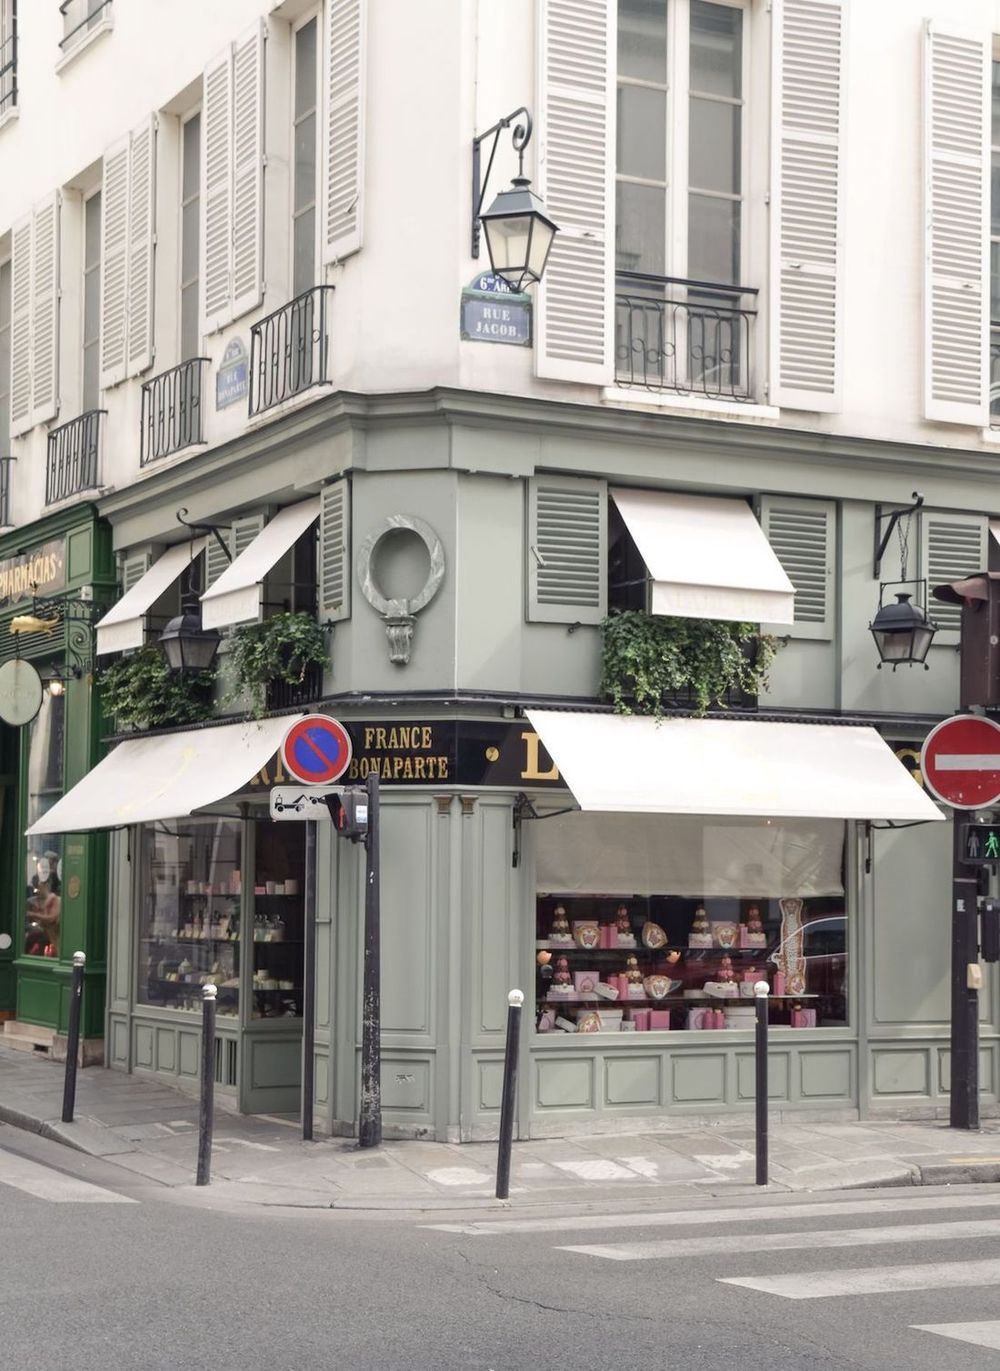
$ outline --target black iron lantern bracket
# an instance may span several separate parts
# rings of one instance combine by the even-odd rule
[[[187,507],[182,507],[176,511],[176,518],[181,525],[195,533],[201,533],[212,534],[229,562],[233,561],[231,549],[221,534],[231,531],[231,525],[220,525],[208,523],[190,523],[186,517],[189,511]]]
[[[890,511],[884,511],[881,503],[874,506],[874,554],[873,577],[876,581],[880,579],[881,562],[893,532],[902,518],[910,516],[924,505],[924,496],[915,490],[911,497],[913,501],[911,505]],[[883,520],[888,520],[884,532],[882,528]],[[905,579],[905,566],[902,572]]]
[[[480,218],[501,133],[522,116],[522,121],[516,124],[511,132],[512,144],[519,157],[519,177],[523,177],[524,150],[531,138],[533,127],[531,116],[526,107],[519,107],[482,134],[474,137],[472,148],[472,200],[471,255],[475,260],[479,258],[481,229]],[[486,167],[485,177],[481,178],[481,145],[491,137],[493,141]]]

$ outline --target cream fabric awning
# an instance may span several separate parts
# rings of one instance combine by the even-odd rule
[[[872,727],[796,724],[780,722],[683,718],[659,721],[648,717],[530,710],[525,713],[582,810],[607,812],[749,816],[781,818],[827,818],[908,822],[943,819],[942,815]]]
[[[249,721],[123,741],[37,821],[27,832],[27,836],[90,831],[188,816],[241,790],[272,757],[289,729],[304,713],[259,721]]]
[[[794,620],[794,589],[748,505],[741,500],[669,492],[618,488],[610,492],[651,577],[651,613],[658,615],[790,625]]]
[[[251,543],[201,596],[203,628],[214,629],[258,619],[261,610],[262,584],[266,575],[320,514],[320,497],[315,498],[281,509]]]
[[[171,546],[96,624],[96,654],[101,655],[142,647],[145,641],[145,617],[154,604],[177,580],[188,566],[204,550],[205,538]]]

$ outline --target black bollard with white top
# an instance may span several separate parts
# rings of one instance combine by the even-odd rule
[[[509,1197],[510,1172],[514,1117],[516,1108],[516,1090],[521,1016],[524,994],[517,988],[508,993],[508,1013],[503,1082],[496,1186],[495,1197],[503,1200]]]
[[[86,957],[83,951],[73,953],[73,967],[71,984],[62,1112],[62,1122],[69,1123],[74,1119],[76,1085],[81,1025],[82,998]]]
[[[196,1186],[204,1186],[210,1183],[211,1159],[214,1119],[215,1052],[215,1031],[217,987],[210,983],[203,986],[200,1099],[199,1104],[199,1129]]]
[[[756,1185],[768,1185],[768,1024],[769,986],[768,981],[760,980],[754,984],[756,1019],[755,1060],[756,1070],[756,1148]]]

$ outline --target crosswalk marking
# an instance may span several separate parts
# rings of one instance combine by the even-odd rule
[[[826,1218],[899,1212],[925,1212],[966,1208],[978,1210],[1000,1206],[1000,1193],[977,1196],[915,1196],[843,1202],[816,1202],[780,1204],[744,1208],[730,1207],[708,1210],[674,1210],[661,1212],[567,1216],[421,1225],[431,1230],[473,1236],[531,1233],[581,1232],[611,1228],[616,1229],[685,1226],[728,1223],[767,1223],[804,1218]]]
[[[1000,1260],[889,1266],[867,1269],[830,1270],[769,1277],[718,1277],[720,1282],[795,1300],[880,1294],[893,1292],[986,1286],[1000,1284]]]
[[[132,1204],[135,1200],[59,1172],[20,1156],[0,1150],[0,1184],[7,1185],[40,1199],[55,1203],[89,1203]]]
[[[785,1251],[806,1249],[860,1247],[923,1241],[940,1241],[970,1238],[1000,1237],[1000,1220],[985,1220],[800,1232],[755,1232],[748,1243],[754,1251]],[[733,1252],[733,1236],[682,1238],[627,1244],[561,1246],[558,1250],[618,1261],[665,1259]]]
[[[988,1348],[1000,1350],[1000,1320],[993,1321],[921,1325],[912,1325],[918,1331],[923,1331]]]

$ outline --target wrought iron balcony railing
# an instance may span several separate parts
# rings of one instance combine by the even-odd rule
[[[305,291],[251,328],[249,412],[252,417],[319,384],[329,381],[328,301],[334,287],[318,286]]]
[[[18,48],[17,39],[17,0],[0,0],[0,117],[16,107],[18,98],[17,71]]]
[[[62,51],[67,52],[79,42],[109,14],[112,0],[61,0],[59,7],[63,19],[64,33],[59,45]]]
[[[106,411],[98,409],[87,412],[51,431],[48,436],[46,479],[46,503],[54,503],[97,486],[100,464],[101,421]]]
[[[10,501],[12,463],[17,459],[11,456],[0,456],[0,527],[9,527],[11,524]]]
[[[205,367],[209,359],[193,358],[151,379],[142,386],[140,461],[141,467],[191,445],[204,443],[202,398]]]
[[[616,383],[621,386],[746,402],[754,398],[751,347],[757,289],[629,272],[619,272],[616,297]]]

